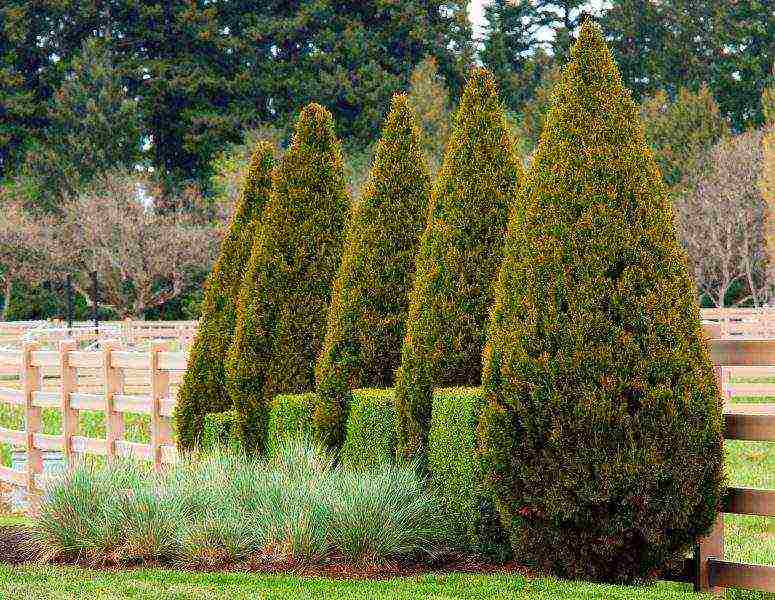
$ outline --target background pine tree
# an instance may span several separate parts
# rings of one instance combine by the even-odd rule
[[[226,411],[232,404],[226,388],[224,364],[235,331],[236,303],[259,224],[262,210],[270,196],[273,159],[273,147],[265,142],[258,142],[244,180],[243,189],[217,261],[206,284],[201,315],[195,339],[191,349],[188,365],[175,409],[175,418],[178,443],[181,449],[190,450],[195,446],[201,433],[204,418],[207,413]]]
[[[435,186],[428,224],[423,235],[417,260],[415,284],[411,296],[408,322],[396,384],[398,423],[398,455],[407,458],[422,454],[425,447],[434,386],[475,386],[480,384],[481,354],[485,339],[483,331],[493,296],[492,284],[501,259],[507,216],[522,172],[514,153],[493,76],[484,69],[476,69],[472,74],[466,87],[442,168]]]
[[[264,448],[269,404],[278,393],[300,393],[314,390],[314,364],[322,348],[332,284],[340,262],[350,202],[345,186],[341,148],[335,135],[333,119],[329,111],[317,104],[310,104],[300,114],[292,145],[275,170],[272,196],[263,213],[261,231],[255,242],[239,297],[235,337],[227,358],[226,368],[228,388],[238,415],[240,434],[248,451],[260,451]]]
[[[314,414],[316,426],[326,443],[336,446],[342,442],[352,388],[364,387],[391,388],[399,361],[408,307],[408,295],[413,280],[416,252],[430,201],[430,178],[423,154],[420,131],[406,95],[396,95],[376,153],[371,175],[363,196],[355,209],[329,311],[327,333],[317,372],[318,399]]]
[[[645,128],[646,138],[652,149],[664,180],[670,190],[678,191],[686,182],[686,178],[698,171],[702,162],[712,147],[720,140],[729,134],[729,127],[708,87],[704,85],[695,93],[685,88],[680,89],[674,102],[670,101],[669,95],[663,91],[658,92],[644,103],[641,109],[641,118]]]
[[[646,142],[636,109],[598,28],[586,23],[558,88],[532,168],[519,197],[524,210],[513,213],[485,361],[484,385],[488,402],[480,423],[480,445],[487,481],[511,538],[517,561],[570,578],[623,581],[652,577],[668,563],[683,560],[685,551],[713,524],[721,495],[723,460],[721,404],[700,323],[694,287],[688,275],[685,255],[679,246],[664,184]]]

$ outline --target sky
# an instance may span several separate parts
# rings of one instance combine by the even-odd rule
[[[473,26],[475,37],[479,38],[484,26],[484,6],[488,5],[490,0],[470,0],[469,9],[469,17]],[[589,6],[594,10],[599,10],[604,4],[605,0],[589,0]]]
[[[487,0],[471,0],[469,7],[469,16],[474,28],[475,34],[479,34],[483,25],[484,19],[483,20],[484,5],[487,4]]]

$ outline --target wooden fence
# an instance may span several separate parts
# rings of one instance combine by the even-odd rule
[[[722,339],[711,341],[711,356],[716,368],[718,382],[725,404],[725,439],[775,442],[775,405],[743,404],[731,404],[731,398],[775,396],[775,384],[739,383],[739,379],[773,378],[775,369],[766,366],[775,365],[775,340],[736,340]],[[736,588],[775,592],[775,567],[737,563],[724,560],[724,514],[754,515],[775,518],[775,490],[766,490],[732,487],[727,492],[711,535],[700,543],[695,552],[693,575],[696,590],[722,594],[724,588]]]
[[[171,384],[173,378],[179,379],[186,366],[186,353],[166,351],[165,342],[153,342],[148,352],[127,351],[114,342],[104,343],[100,351],[78,351],[74,341],[63,341],[55,351],[41,350],[32,343],[19,350],[0,350],[0,363],[18,371],[18,388],[0,387],[0,402],[24,408],[27,428],[22,431],[0,429],[0,441],[26,448],[28,455],[26,472],[0,467],[0,482],[27,489],[32,507],[46,481],[42,467],[42,451],[61,450],[69,462],[78,455],[102,455],[108,458],[125,457],[153,462],[157,468],[177,460],[169,422],[175,402]],[[775,396],[775,383],[740,383],[738,379],[775,378],[775,340],[712,340],[712,355],[725,405],[726,439],[775,441],[775,405],[730,403],[732,397]],[[693,583],[697,590],[717,592],[728,587],[775,592],[775,567],[732,563],[724,560],[724,530],[723,513],[775,516],[775,490],[729,488],[712,534],[698,546],[693,559],[688,559],[682,573],[675,574],[673,579]],[[126,441],[124,417],[128,412],[150,415],[150,444]],[[78,411],[103,411],[106,418],[106,435],[104,439],[84,437],[78,430]],[[62,417],[62,432],[59,436],[42,434],[41,410],[46,408],[60,410]],[[88,371],[99,384],[100,389],[79,390],[79,371]],[[45,391],[43,384],[45,371],[49,379],[58,378],[56,389]],[[127,394],[128,374],[134,387],[148,390],[145,394]]]
[[[25,411],[25,431],[0,428],[0,441],[27,449],[26,473],[0,466],[0,482],[26,489],[33,509],[44,483],[42,453],[46,451],[62,451],[68,463],[76,455],[101,455],[109,458],[124,457],[153,462],[157,467],[176,461],[177,456],[169,422],[175,403],[170,384],[172,375],[182,373],[186,366],[186,354],[179,352],[168,352],[164,342],[153,342],[148,352],[125,351],[117,342],[106,342],[100,351],[79,351],[74,341],[63,341],[56,351],[42,350],[30,343],[21,350],[0,350],[0,363],[19,370],[18,387],[0,387],[0,402],[20,407]],[[125,415],[129,413],[150,415],[150,443],[145,444],[125,440]],[[85,437],[79,430],[79,411],[99,411],[104,413],[106,434],[104,439]],[[62,433],[57,436],[42,433],[42,409],[58,409],[62,416]],[[85,390],[79,388],[79,371],[85,371],[98,384],[96,391],[92,385]],[[55,374],[59,383],[55,389],[44,389],[44,372],[49,380]],[[131,376],[133,387],[149,392],[141,395],[127,393],[126,382]]]
[[[701,309],[702,320],[707,324],[713,324],[719,327],[720,338],[738,338],[745,337],[768,338],[775,338],[775,308],[769,307],[765,308],[741,308]]]
[[[142,321],[127,319],[122,321],[100,322],[97,327],[91,322],[75,322],[71,328],[61,321],[0,322],[0,347],[9,347],[22,348],[25,343],[36,342],[45,346],[55,347],[60,341],[71,340],[78,342],[88,342],[117,339],[129,347],[142,346],[152,340],[161,339],[175,340],[181,348],[188,348],[196,331],[197,321]]]

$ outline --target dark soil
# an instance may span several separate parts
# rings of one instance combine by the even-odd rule
[[[22,526],[2,526],[0,529],[0,563],[15,565],[32,560],[34,557],[34,547],[32,543],[31,536],[28,529]]]
[[[247,562],[235,563],[214,563],[195,565],[182,565],[173,561],[142,562],[129,564],[112,562],[108,560],[101,564],[74,558],[70,560],[60,559],[53,562],[63,565],[73,565],[110,571],[152,567],[175,568],[179,570],[215,572],[248,572],[272,574],[290,574],[302,576],[318,576],[336,579],[381,579],[419,575],[427,573],[526,573],[525,569],[513,563],[502,565],[493,564],[475,556],[458,553],[449,553],[431,560],[411,558],[361,564],[354,564],[339,556],[329,556],[324,563],[310,564],[269,556],[259,556]],[[21,526],[0,526],[0,563],[14,565],[37,561],[37,553],[28,529]]]

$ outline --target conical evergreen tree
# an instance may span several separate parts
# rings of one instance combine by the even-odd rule
[[[392,387],[394,374],[398,366],[408,308],[408,295],[413,279],[416,253],[430,201],[430,178],[423,154],[421,133],[406,96],[395,95],[376,153],[370,178],[361,200],[355,209],[329,311],[327,333],[317,369],[318,398],[314,414],[317,430],[328,445],[337,445],[342,442],[351,390],[360,387]]]
[[[201,315],[196,336],[191,349],[188,366],[179,393],[174,415],[179,447],[185,450],[193,449],[202,431],[203,419],[207,413],[227,410],[232,403],[227,391],[223,365],[234,334],[237,299],[263,208],[271,194],[271,174],[273,163],[273,148],[268,144],[260,141],[256,146],[245,178],[243,190],[238,202],[218,258],[205,286]]]
[[[677,236],[665,186],[647,144],[636,108],[596,24],[586,23],[556,93],[532,167],[519,196],[524,210],[512,217],[484,363],[484,385],[487,401],[478,429],[484,469],[518,560],[565,577],[623,582],[652,577],[670,561],[682,561],[685,551],[712,526],[720,500],[723,458],[721,405],[701,326],[695,292]]]
[[[455,121],[453,132],[434,191],[426,229],[421,240],[400,367],[396,379],[398,427],[397,455],[402,459],[423,456],[425,448],[434,386],[478,386],[481,378],[481,355],[485,340],[485,325],[493,297],[493,283],[501,258],[509,209],[521,176],[521,168],[513,149],[493,77],[485,69],[476,69],[469,79]]]
[[[332,115],[320,105],[312,104],[302,110],[292,144],[275,171],[272,196],[263,213],[260,234],[255,242],[238,301],[236,332],[226,363],[227,385],[237,413],[241,437],[248,451],[260,451],[264,448],[269,404],[278,392],[299,393],[314,390],[314,365],[322,346],[332,285],[340,260],[350,202],[345,185],[341,147],[335,135]]]

